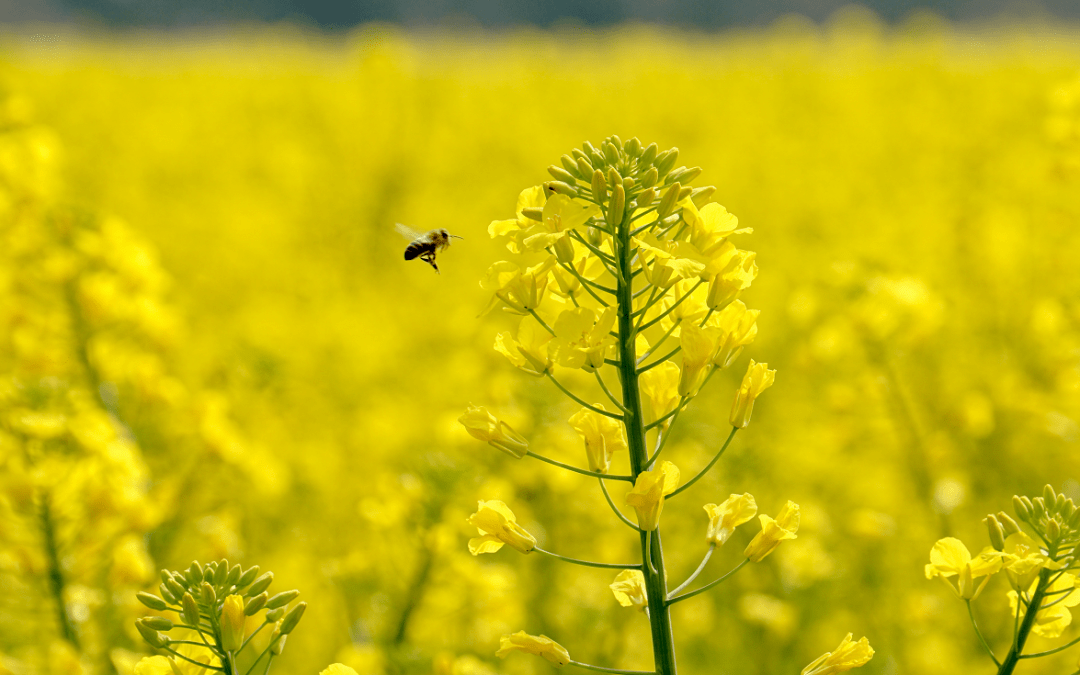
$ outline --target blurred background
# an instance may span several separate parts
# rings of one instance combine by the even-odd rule
[[[575,659],[615,668],[651,669],[647,621],[615,603],[608,573],[508,551],[475,559],[466,550],[477,499],[503,499],[547,549],[587,559],[628,560],[638,541],[613,519],[592,481],[531,461],[516,461],[467,436],[456,420],[469,403],[488,405],[546,455],[582,465],[581,441],[565,421],[578,407],[512,367],[490,347],[512,316],[477,316],[489,299],[477,282],[506,252],[485,233],[489,221],[513,217],[518,192],[547,178],[545,168],[574,147],[614,134],[680,148],[680,165],[701,166],[717,200],[756,231],[739,244],[756,252],[761,274],[742,300],[761,311],[759,339],[689,407],[667,452],[687,475],[709,460],[726,434],[729,405],[748,357],[778,369],[777,380],[716,470],[665,508],[665,546],[674,583],[695,568],[705,548],[703,504],[750,491],[767,514],[793,499],[804,508],[799,538],[715,590],[673,608],[682,673],[792,674],[852,631],[878,650],[864,673],[990,673],[959,599],[922,573],[934,540],[957,535],[975,552],[988,544],[982,518],[1048,483],[1080,499],[1080,27],[1076,3],[754,3],[661,2],[435,3],[160,2],[0,1],[0,634],[0,673],[128,674],[147,649],[134,629],[135,591],[156,589],[157,569],[222,558],[275,571],[275,589],[298,588],[311,606],[273,672],[314,673],[337,660],[365,675],[543,673],[551,666],[536,658],[494,659],[499,636],[522,629],[561,641]],[[439,257],[441,276],[420,262],[404,263],[395,221],[464,236]],[[1004,645],[1012,634],[1004,579],[993,580],[975,610],[992,645]],[[705,580],[737,563],[749,530],[714,557]],[[1072,672],[1075,652],[1023,665],[1030,674]],[[1075,627],[1056,642],[1033,638],[1032,649],[1049,649],[1077,636]]]

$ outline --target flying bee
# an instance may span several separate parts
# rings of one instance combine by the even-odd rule
[[[404,260],[419,258],[432,266],[435,271],[440,272],[435,260],[437,252],[449,247],[451,238],[464,239],[457,235],[452,235],[445,229],[435,229],[424,233],[420,233],[398,222],[395,226],[396,231],[411,242],[405,249]]]

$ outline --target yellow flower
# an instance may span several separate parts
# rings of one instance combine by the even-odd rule
[[[757,511],[756,499],[747,492],[742,495],[733,494],[719,506],[711,503],[703,506],[710,519],[706,536],[708,542],[713,544],[722,545],[729,539],[736,527],[749,521],[756,515]]]
[[[1039,545],[1023,532],[1018,532],[1006,537],[1002,562],[1005,573],[1014,589],[1026,588],[1032,584],[1041,569],[1046,568],[1056,570],[1062,568],[1062,563],[1053,561],[1041,552]]]
[[[760,310],[748,310],[745,304],[737,299],[712,316],[716,318],[708,324],[718,329],[720,335],[712,363],[719,368],[725,368],[731,365],[741,353],[744,346],[753,342],[758,332],[756,323]]]
[[[680,379],[680,369],[675,363],[668,361],[640,375],[639,381],[639,391],[641,399],[644,420],[646,424],[650,424],[674,411],[680,400],[678,392],[678,386]],[[666,428],[670,420],[661,427]]]
[[[595,204],[579,202],[565,195],[555,194],[550,197],[544,205],[542,213],[542,221],[538,222],[534,221],[523,233],[522,243],[526,251],[541,251],[553,246],[559,262],[568,263],[573,260],[573,244],[567,232],[581,226],[592,217],[599,214],[599,209]]]
[[[606,308],[598,318],[594,311],[588,308],[579,307],[561,312],[554,325],[555,336],[551,345],[551,351],[555,362],[559,365],[571,368],[582,368],[589,372],[594,372],[604,364],[606,355],[615,342],[615,338],[609,334],[617,318],[614,308]]]
[[[495,655],[503,659],[514,650],[541,656],[550,662],[558,666],[567,665],[571,660],[567,650],[560,645],[544,635],[536,636],[526,634],[523,630],[514,634],[502,637],[500,641],[500,647]]]
[[[346,665],[339,663],[334,663],[329,666],[320,673],[320,675],[358,675],[354,669]]]
[[[554,258],[549,256],[542,262],[523,271],[518,265],[508,261],[500,261],[495,263],[488,269],[486,278],[481,282],[481,287],[495,294],[482,314],[486,313],[501,302],[505,304],[505,309],[511,313],[526,314],[539,307],[545,296],[548,282],[548,274],[556,263]]]
[[[704,263],[685,257],[680,257],[674,252],[676,248],[673,242],[659,242],[653,234],[649,234],[642,238],[635,238],[631,241],[638,246],[639,263],[644,276],[649,283],[665,291],[680,280],[696,278],[705,268]]]
[[[852,634],[848,633],[836,650],[832,652],[827,652],[813,661],[801,671],[801,675],[829,675],[848,671],[854,668],[863,666],[873,657],[874,651],[865,636],[857,642],[852,642]]]
[[[518,525],[514,514],[503,502],[496,500],[485,501],[481,500],[478,504],[478,511],[467,519],[468,523],[478,528],[481,536],[469,540],[469,551],[474,555],[496,552],[505,544],[523,553],[529,553],[536,545],[535,537]]]
[[[665,496],[675,490],[679,483],[680,473],[676,466],[670,462],[664,461],[658,469],[642,472],[638,475],[634,486],[626,495],[626,504],[636,510],[639,529],[646,531],[657,529],[659,518],[663,508]]]
[[[701,328],[694,324],[682,325],[680,337],[683,357],[681,373],[678,389],[679,396],[695,396],[704,382],[710,368],[717,345],[717,330],[709,328]]]
[[[740,250],[734,250],[722,270],[710,279],[706,303],[710,309],[720,309],[736,299],[740,292],[749,287],[759,272],[755,261],[757,253]]]
[[[528,450],[528,443],[526,439],[512,429],[509,425],[492,415],[484,406],[470,406],[458,420],[474,438],[486,442],[516,458],[523,458]]]
[[[545,205],[546,195],[542,186],[533,186],[522,191],[518,196],[515,219],[492,221],[488,228],[489,235],[493,238],[504,235],[508,236],[507,247],[513,254],[521,254],[524,250],[523,240],[525,231],[537,223],[523,214],[525,208],[541,208]]]
[[[629,450],[623,425],[613,419],[584,408],[569,418],[569,423],[578,433],[584,441],[590,470],[601,473],[607,473],[610,467],[611,459],[615,452]],[[604,410],[603,405],[595,404],[597,408]]]
[[[226,651],[235,651],[240,648],[244,638],[245,628],[245,607],[243,597],[239,595],[233,594],[225,598],[221,613],[221,632],[222,638],[221,647]]]
[[[731,234],[752,233],[752,228],[738,229],[738,219],[718,203],[709,203],[698,210],[691,200],[687,200],[683,205],[683,217],[690,229],[689,241],[703,256],[711,261],[720,258],[724,250],[730,245],[727,240]],[[715,275],[720,269],[706,270],[711,275]]]
[[[925,574],[927,579],[939,577],[963,599],[971,600],[977,597],[989,580],[990,576],[1000,570],[1002,565],[1002,555],[989,547],[985,548],[977,557],[973,558],[966,547],[959,539],[948,537],[936,542],[930,553],[930,563],[925,566]],[[950,582],[949,577],[957,576],[956,586]],[[976,587],[975,580],[980,577],[986,577]]]
[[[796,535],[800,522],[800,506],[789,500],[774,519],[764,514],[759,516],[762,529],[752,540],[745,550],[744,555],[752,562],[759,562],[773,551],[781,541],[796,539]]]
[[[547,348],[553,337],[533,317],[524,317],[519,326],[516,339],[509,331],[498,332],[493,349],[505,356],[514,366],[532,375],[541,376],[550,370],[553,364]]]
[[[638,570],[624,570],[618,574],[613,583],[609,586],[621,606],[626,607],[635,607],[643,612],[648,605],[647,594],[643,573]]]
[[[1074,590],[1077,580],[1073,574],[1063,573],[1047,588],[1047,593],[1043,602],[1053,604],[1038,611],[1032,628],[1032,632],[1042,637],[1049,638],[1059,637],[1072,622],[1072,616],[1069,608],[1080,604],[1080,594]],[[1015,614],[1017,606],[1017,591],[1009,591],[1007,595],[1010,603],[1011,611]],[[1028,590],[1029,597],[1034,593],[1038,580],[1034,580]]]
[[[763,391],[771,386],[774,382],[776,370],[768,370],[767,363],[757,363],[751,360],[739,390],[734,401],[730,417],[730,423],[737,428],[744,428],[749,424],[755,400]]]

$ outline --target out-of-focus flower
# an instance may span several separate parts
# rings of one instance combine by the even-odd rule
[[[549,371],[553,365],[548,348],[553,337],[532,317],[524,317],[520,323],[516,337],[506,330],[497,334],[494,346],[495,350],[502,354],[516,367],[531,375],[540,376]]]
[[[854,668],[863,666],[873,657],[874,651],[865,636],[857,642],[852,641],[852,634],[848,633],[836,650],[824,654],[816,659],[801,671],[801,675],[830,675],[848,671]]]
[[[536,546],[536,539],[517,523],[516,516],[503,502],[496,500],[482,501],[478,502],[478,511],[467,519],[468,523],[478,528],[481,536],[469,540],[469,551],[474,555],[496,552],[505,544],[523,553],[528,553]]]
[[[730,423],[737,428],[745,428],[749,423],[756,398],[774,383],[776,370],[768,370],[768,363],[757,363],[751,360],[739,390],[734,401],[730,417]]]
[[[979,595],[991,576],[1002,568],[1002,555],[988,546],[979,555],[973,558],[967,548],[959,539],[948,537],[937,541],[930,552],[930,563],[925,566],[926,579],[940,578],[960,597],[966,600],[973,600]],[[986,577],[977,586],[975,580],[981,577]],[[957,576],[955,586],[949,579]]]
[[[757,502],[749,492],[741,495],[733,494],[719,506],[712,503],[704,505],[704,509],[709,517],[709,521],[706,538],[709,543],[723,546],[737,527],[749,521],[757,514]]]
[[[320,672],[320,675],[358,675],[354,669],[346,665],[339,663],[334,663],[327,667],[327,668]]]
[[[634,508],[637,514],[638,526],[642,531],[651,531],[657,528],[665,497],[677,488],[680,480],[680,473],[677,467],[670,462],[664,461],[658,469],[642,472],[638,475],[633,488],[626,494],[626,504]]]
[[[528,450],[528,441],[515,431],[507,424],[493,415],[484,406],[470,406],[462,416],[458,418],[460,423],[464,426],[470,435],[495,447],[518,459],[523,458]]]
[[[536,636],[530,635],[522,631],[503,637],[500,641],[500,647],[496,654],[499,658],[504,658],[513,651],[518,651],[541,656],[558,667],[568,664],[571,660],[568,652],[564,647],[544,635]]]
[[[796,539],[796,535],[800,522],[800,507],[795,503],[789,500],[778,514],[775,520],[769,516],[763,514],[759,516],[762,529],[751,541],[745,550],[744,555],[752,562],[759,562],[773,551],[781,541]]]
[[[643,573],[639,570],[623,570],[616,577],[610,587],[618,603],[624,607],[635,607],[639,610],[644,611],[648,605],[647,594]]]

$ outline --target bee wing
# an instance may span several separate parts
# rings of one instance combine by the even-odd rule
[[[418,232],[400,223],[395,223],[395,231],[399,233],[402,236],[410,241],[414,241],[422,237],[423,233]]]

